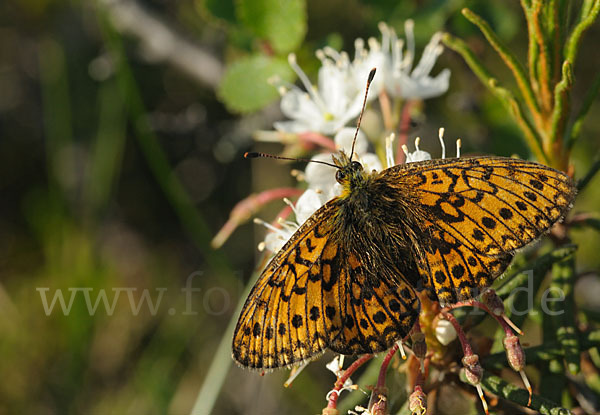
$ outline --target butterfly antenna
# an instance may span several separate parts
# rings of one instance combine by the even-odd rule
[[[369,89],[370,85],[374,78],[376,72],[376,68],[373,68],[369,73],[366,88],[366,90],[362,107],[357,124],[357,126],[352,145],[351,153],[349,159],[352,160],[355,144],[359,130],[362,118],[366,105]]]
[[[283,157],[260,152],[247,152],[244,154],[244,158],[261,158],[259,157],[293,161],[308,162],[317,163],[322,164],[336,168],[339,167],[334,164],[323,161],[307,159],[295,158]]]

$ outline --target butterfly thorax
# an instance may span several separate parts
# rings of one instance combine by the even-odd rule
[[[415,269],[411,256],[415,240],[418,224],[414,223],[414,218],[423,218],[423,213],[414,211],[419,205],[414,201],[415,195],[410,186],[404,186],[397,180],[392,184],[388,175],[382,172],[366,172],[357,161],[350,162],[343,152],[339,160],[333,159],[337,164],[343,162],[336,175],[336,179],[343,187],[342,193],[334,202],[338,207],[334,220],[335,237],[342,246],[351,246],[362,256],[361,261],[367,264],[376,274],[378,268],[392,264],[402,265],[403,269]]]

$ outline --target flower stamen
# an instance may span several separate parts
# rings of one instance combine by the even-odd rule
[[[291,370],[290,375],[284,384],[284,387],[289,387],[295,379],[310,362],[311,361],[307,361],[297,366],[294,366]]]
[[[288,63],[296,73],[301,81],[310,97],[314,101],[322,108],[326,108],[320,97],[315,87],[310,81],[305,73],[300,67],[297,63],[296,55],[291,52],[288,56]]]
[[[389,168],[395,165],[394,157],[393,144],[395,138],[395,134],[393,132],[385,138],[386,160],[387,168]]]
[[[445,147],[445,143],[443,137],[445,129],[443,127],[438,129],[438,137],[441,145],[442,151],[441,159],[445,159],[446,150]]]
[[[400,353],[402,360],[407,360],[407,356],[403,346],[403,343],[402,338],[395,343],[398,345],[398,349]]]

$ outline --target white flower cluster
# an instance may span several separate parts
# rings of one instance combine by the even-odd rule
[[[378,72],[371,86],[368,99],[372,100],[384,90],[392,97],[411,99],[425,99],[441,95],[447,91],[449,84],[450,71],[446,68],[436,76],[431,78],[430,73],[443,48],[440,44],[441,33],[434,34],[424,51],[418,64],[413,68],[415,56],[414,27],[412,19],[405,22],[406,50],[404,50],[404,40],[398,38],[395,31],[382,22],[379,26],[382,36],[381,44],[374,37],[368,40],[368,50],[361,38],[355,42],[355,57],[351,62],[347,52],[340,52],[328,47],[317,52],[317,57],[323,62],[318,74],[318,85],[314,86],[297,63],[295,55],[291,54],[288,60],[304,86],[306,92],[294,85],[285,85],[279,81],[275,81],[282,96],[281,105],[282,113],[291,120],[274,123],[275,128],[280,131],[290,133],[315,132],[327,135],[333,135],[359,115],[363,99],[364,83],[371,69],[376,67]]]
[[[372,100],[384,91],[392,97],[408,99],[425,99],[443,94],[448,88],[450,72],[446,68],[435,77],[429,75],[442,49],[440,42],[441,34],[436,33],[425,48],[419,63],[413,68],[415,53],[413,22],[409,20],[405,23],[406,47],[404,51],[404,40],[398,38],[394,30],[383,23],[379,26],[382,36],[381,44],[374,38],[368,39],[368,49],[361,38],[355,42],[355,58],[351,61],[347,53],[328,48],[318,51],[317,55],[322,64],[318,74],[318,85],[314,86],[297,63],[294,54],[289,56],[289,63],[297,74],[306,91],[294,85],[287,85],[278,80],[274,80],[282,96],[281,107],[283,113],[289,120],[274,123],[274,128],[280,132],[298,134],[308,132],[334,136],[335,149],[350,154],[355,128],[345,126],[359,115],[363,104],[365,81],[372,68],[377,68],[377,75],[371,84],[367,100]],[[303,175],[308,189],[300,196],[295,205],[286,200],[295,215],[295,221],[280,220],[280,229],[259,219],[254,220],[272,230],[258,248],[278,252],[300,225],[329,200],[341,193],[341,187],[335,180],[335,173],[331,167],[317,163],[309,163]],[[367,171],[381,171],[384,167],[379,158],[368,150],[369,144],[365,135],[359,130],[355,146],[355,157]],[[431,159],[431,154],[419,149],[419,139],[417,138],[414,152],[409,152],[405,145],[406,163]],[[394,134],[386,139],[385,169],[396,164],[393,148]],[[331,162],[331,152],[314,155],[313,160]],[[442,158],[445,155],[441,128]]]

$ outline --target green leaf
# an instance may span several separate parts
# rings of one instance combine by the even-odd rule
[[[233,24],[237,23],[235,12],[234,0],[196,0],[196,4],[198,9],[203,15],[207,15],[207,14],[211,17]]]
[[[230,65],[226,71],[219,87],[218,94],[229,110],[234,112],[245,113],[258,110],[277,98],[278,94],[276,88],[268,83],[269,78],[278,75],[282,80],[293,81],[293,72],[285,60],[278,58],[272,58],[260,55],[256,55],[243,58]]]
[[[304,38],[306,31],[306,9],[304,0],[237,0],[237,10],[239,20],[243,22],[250,30],[258,36],[268,41],[273,50],[280,54],[284,54],[295,50],[300,44]]]

